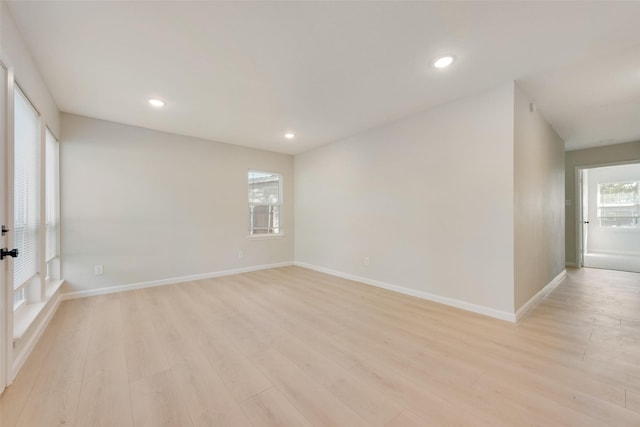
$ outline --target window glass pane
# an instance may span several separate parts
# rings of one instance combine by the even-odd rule
[[[640,214],[640,182],[636,181],[621,182],[598,184],[598,217],[600,225],[604,227],[636,227],[640,226],[639,222]]]
[[[270,174],[259,172],[249,171],[249,202],[257,204],[278,204],[280,197],[280,176],[276,174]]]
[[[13,304],[14,310],[15,310],[21,306],[22,304],[26,302],[25,294],[25,290],[24,288],[20,288],[19,290],[14,293]]]
[[[14,118],[15,122],[14,141],[14,245],[19,251],[19,257],[14,258],[14,289],[22,285],[37,273],[39,246],[39,218],[40,156],[39,144],[40,138],[40,127],[37,113],[20,90],[16,88],[15,95]]]

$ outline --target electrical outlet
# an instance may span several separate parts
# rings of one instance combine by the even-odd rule
[[[365,256],[364,259],[364,265],[366,266],[370,265],[370,260],[369,256]]]
[[[103,266],[104,265],[95,265],[94,267],[94,271],[95,275],[102,275],[104,271]]]
[[[238,258],[241,259],[242,259],[244,255],[242,250],[239,250],[238,253]]]

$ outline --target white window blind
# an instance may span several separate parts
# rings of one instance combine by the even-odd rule
[[[14,289],[19,288],[32,278],[38,271],[39,235],[39,204],[40,170],[40,152],[39,148],[40,136],[40,128],[38,114],[21,91],[16,86],[14,101],[14,225],[14,245],[19,251],[19,256],[14,259]]]
[[[282,180],[281,175],[267,172],[248,171],[249,229],[250,234],[279,234],[281,231],[280,225],[281,217],[281,192]]]
[[[51,132],[47,129],[46,133],[45,150],[45,155],[46,167],[45,171],[46,195],[45,217],[46,235],[46,257],[45,261],[48,262],[52,259],[58,256],[59,240],[59,144]]]

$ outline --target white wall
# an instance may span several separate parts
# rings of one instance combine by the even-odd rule
[[[513,199],[513,110],[514,85],[511,83],[413,116],[389,125],[295,156],[296,194],[296,261],[335,271],[435,295],[503,312],[513,313]],[[363,257],[370,257],[370,265],[364,266]]]
[[[62,176],[63,271],[69,291],[80,291],[276,263],[293,261],[293,156],[274,153],[160,132],[63,113]],[[284,181],[284,238],[248,240],[247,172],[250,168],[281,173]],[[94,276],[94,265],[104,265],[104,275]],[[243,259],[237,258],[240,250],[244,253]]]
[[[8,8],[4,1],[0,0],[0,47],[4,56],[8,59],[9,65],[13,67],[16,82],[25,93],[41,115],[44,122],[58,138],[60,134],[60,112],[43,79],[12,18]]]
[[[640,252],[640,228],[630,228],[600,227],[597,217],[597,200],[598,184],[627,181],[640,181],[640,163],[588,169],[588,187],[589,213],[588,217],[590,222],[587,243],[587,252],[592,253],[621,254],[639,256]]]
[[[538,111],[530,112],[530,98],[516,85],[515,92],[514,174],[515,196],[514,204],[515,245],[514,270],[515,276],[515,311],[521,307],[564,270],[564,144],[562,140]]]
[[[577,232],[578,228],[576,222],[577,203],[579,203],[579,198],[577,194],[576,181],[576,170],[578,167],[593,166],[598,166],[626,162],[637,162],[640,158],[640,141],[602,147],[579,150],[569,151],[565,153],[565,192],[567,201],[565,233],[566,237],[565,245],[566,265],[576,265],[578,261],[577,252]]]

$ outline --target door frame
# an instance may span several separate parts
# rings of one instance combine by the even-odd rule
[[[634,164],[640,164],[640,159],[633,160],[630,160],[615,162],[592,164],[576,166],[574,171],[575,175],[575,196],[576,204],[575,215],[576,237],[575,246],[577,264],[579,268],[584,268],[584,255],[583,238],[584,234],[583,213],[583,187],[582,183],[583,171],[585,170],[603,167],[623,165]]]
[[[584,207],[583,204],[583,171],[590,168],[579,166],[575,168],[575,174],[576,192],[575,196],[576,204],[575,214],[576,236],[576,257],[577,265],[580,269],[584,267],[584,235],[583,212]]]

